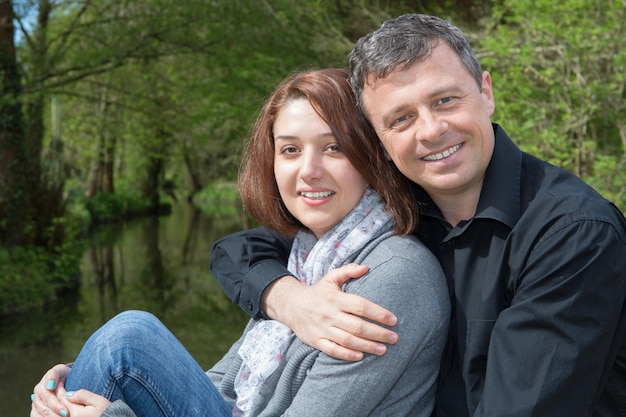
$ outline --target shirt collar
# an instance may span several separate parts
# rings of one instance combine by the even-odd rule
[[[520,203],[520,186],[522,159],[522,152],[511,140],[502,127],[494,123],[495,143],[493,155],[487,169],[476,213],[473,218],[491,219],[502,222],[511,228],[515,225],[521,214]],[[416,187],[417,200],[421,203],[420,208],[423,216],[433,217],[443,220],[443,216],[430,197],[421,187]],[[461,222],[465,225],[469,222]]]
[[[503,128],[496,124],[493,124],[495,135],[495,145],[493,155],[487,169],[477,209],[474,218],[483,218],[501,221],[511,228],[517,223],[521,214],[520,201],[520,189],[522,166],[522,153],[507,135]]]

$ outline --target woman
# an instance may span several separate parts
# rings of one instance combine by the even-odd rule
[[[251,321],[239,341],[234,344],[226,355],[206,374],[162,324],[149,313],[127,312],[115,317],[89,339],[72,368],[57,364],[36,387],[31,416],[43,416],[46,408],[65,416],[271,416],[347,416],[384,415],[430,416],[433,407],[439,363],[447,335],[449,304],[443,272],[432,254],[410,234],[416,228],[417,218],[408,182],[386,158],[375,134],[355,105],[345,69],[329,69],[295,74],[281,83],[263,107],[246,147],[239,175],[239,188],[246,210],[271,231],[295,236],[289,259],[289,269],[307,285],[312,285],[330,270],[354,261],[369,266],[369,274],[346,284],[345,291],[358,294],[400,314],[395,329],[401,339],[382,356],[367,356],[359,362],[338,361],[300,342],[287,327],[273,320]]]

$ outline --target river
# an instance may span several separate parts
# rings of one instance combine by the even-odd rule
[[[101,227],[90,236],[90,242],[81,263],[81,286],[75,291],[64,295],[40,311],[1,322],[0,333],[0,417],[25,416],[30,412],[30,396],[33,386],[52,365],[72,361],[89,335],[118,312],[130,309],[146,310],[158,316],[181,341],[203,367],[208,368],[219,359],[239,336],[247,320],[246,314],[226,298],[208,269],[211,247],[215,240],[242,228],[239,214],[206,215],[191,205],[177,204],[170,215],[160,217],[139,219],[120,224]]]

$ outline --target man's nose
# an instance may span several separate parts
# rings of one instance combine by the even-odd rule
[[[449,126],[445,117],[439,114],[428,111],[426,112],[421,112],[419,116],[418,121],[416,124],[416,139],[422,141],[436,141],[448,130]]]

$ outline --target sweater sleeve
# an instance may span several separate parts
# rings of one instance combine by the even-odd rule
[[[450,314],[449,299],[444,275],[435,257],[413,238],[405,237],[393,237],[378,245],[362,262],[370,267],[370,271],[366,276],[348,283],[345,290],[365,297],[394,312],[399,320],[394,329],[399,335],[399,343],[388,347],[387,353],[382,356],[366,355],[362,361],[354,362],[342,361],[320,353],[308,373],[303,383],[284,416],[354,416],[383,415],[427,417],[431,415],[434,403],[441,356],[447,339]]]
[[[136,415],[127,404],[120,400],[117,400],[107,407],[107,408],[101,416],[102,417],[137,417]]]

